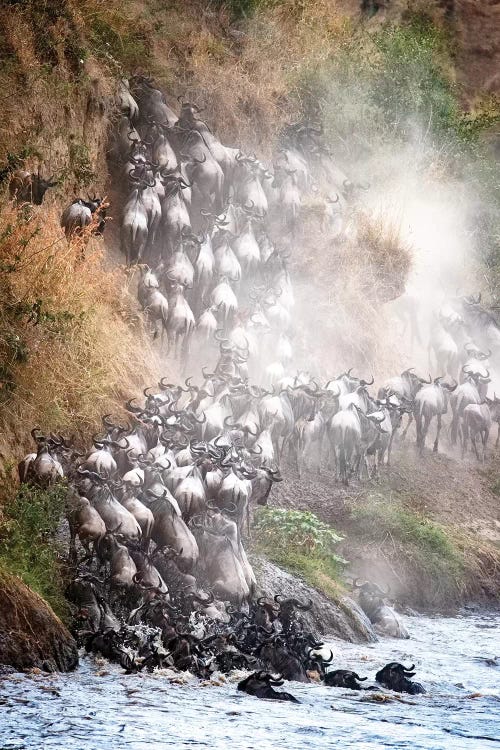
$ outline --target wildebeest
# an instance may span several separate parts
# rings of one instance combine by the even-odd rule
[[[67,238],[76,233],[80,234],[84,228],[91,224],[94,214],[98,213],[99,218],[93,231],[93,234],[102,235],[105,227],[105,207],[101,211],[102,199],[95,197],[87,200],[80,198],[73,201],[63,212],[60,222],[61,226],[64,230]]]
[[[386,665],[376,673],[376,681],[388,689],[398,692],[406,692],[414,695],[426,692],[424,688],[420,683],[412,682],[409,678],[416,674],[412,671],[415,665],[413,663],[410,668],[405,668],[402,664],[395,662],[391,662]]]
[[[361,677],[354,671],[340,669],[327,672],[323,680],[324,684],[330,687],[336,687],[354,690],[359,690],[366,689],[365,687],[359,684],[359,682],[367,680],[367,677]]]
[[[23,170],[16,170],[12,175],[9,185],[9,192],[11,199],[15,199],[19,203],[31,203],[35,205],[41,205],[46,191],[50,188],[54,187],[58,184],[57,180],[54,180],[54,176],[45,179],[40,176],[40,168],[36,174]]]
[[[434,452],[438,452],[439,439],[442,423],[442,416],[447,413],[448,403],[448,394],[457,388],[457,383],[450,385],[442,382],[443,375],[434,379],[433,384],[424,386],[416,393],[414,404],[414,414],[417,431],[417,447],[422,454],[425,444],[426,438],[430,424],[433,418],[436,417],[437,425],[436,435],[433,447]]]
[[[272,675],[261,671],[253,673],[238,683],[238,690],[261,699],[268,699],[300,703],[293,695],[286,692],[279,692],[274,690],[273,687],[284,685],[282,680],[278,678],[273,678]]]
[[[384,592],[378,585],[367,581],[359,585],[356,578],[353,583],[353,588],[359,589],[359,604],[371,622],[375,625],[377,630],[383,634],[398,638],[409,638],[408,632],[397,616],[393,609],[384,603],[384,598],[388,595],[388,591]]]

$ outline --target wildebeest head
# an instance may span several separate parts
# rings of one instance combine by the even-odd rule
[[[420,683],[413,682],[409,679],[415,675],[413,663],[410,668],[403,667],[405,666],[397,662],[393,662],[386,665],[376,673],[376,681],[385,687],[393,690],[397,692],[405,692],[413,694],[425,693],[425,690]]]
[[[16,170],[13,174],[9,186],[10,197],[15,199],[20,203],[24,203],[28,202],[37,205],[41,205],[46,191],[50,188],[57,185],[58,181],[52,176],[47,179],[42,178],[40,174],[40,169],[36,174],[21,170]]]
[[[410,388],[410,392],[414,395],[418,391],[422,385],[428,385],[431,383],[431,379],[430,374],[428,381],[424,378],[419,376],[413,372],[414,367],[411,367],[402,372],[400,377],[407,381]]]
[[[388,596],[389,592],[389,588],[385,593],[377,584],[367,581],[361,584],[358,584],[358,578],[353,581],[353,589],[359,589],[359,603],[361,607],[370,620],[372,620],[377,612],[384,604],[384,598]]]
[[[365,677],[361,677],[353,671],[339,669],[341,670],[334,670],[327,673],[324,678],[324,684],[333,687],[345,688],[353,690],[358,690],[365,689],[358,683],[368,679]]]
[[[238,690],[262,699],[270,699],[300,703],[295,697],[288,693],[275,691],[272,686],[280,686],[284,683],[280,677],[276,678],[265,672],[259,671],[251,674],[243,680],[238,683]]]

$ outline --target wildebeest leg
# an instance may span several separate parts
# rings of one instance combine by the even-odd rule
[[[401,435],[401,440],[402,442],[405,438],[409,428],[411,425],[413,421],[413,415],[411,414],[407,415],[409,416],[408,422],[404,430]]]
[[[472,433],[471,431],[471,440],[477,460],[479,461],[482,459],[480,459],[477,447],[476,438],[477,438],[477,434],[476,432]]]
[[[460,433],[462,449],[462,459],[464,459],[467,450],[468,432],[467,426],[464,421],[461,427]]]
[[[360,481],[362,477],[362,469],[364,465],[366,470],[368,474],[366,462],[366,456],[363,452],[359,451],[356,458],[353,462],[353,471],[354,475],[358,477]]]
[[[176,360],[180,360],[181,349],[182,339],[182,334],[178,333],[180,334],[177,334],[175,339],[174,356]]]
[[[423,421],[423,425],[421,425],[420,442],[420,453],[423,453],[425,447],[425,443],[430,423],[431,419],[430,416],[425,416]]]
[[[391,434],[387,448],[387,457],[386,464],[389,468],[391,461],[391,456],[392,448],[394,440],[396,433],[394,430]],[[383,461],[383,456],[382,458],[382,463]]]
[[[498,425],[497,438],[495,443],[495,447],[498,448],[500,441],[500,422],[499,420]]]
[[[442,415],[438,413],[437,418],[437,427],[436,436],[433,448],[433,452],[438,452],[439,438],[441,429],[442,421]]]
[[[339,450],[338,464],[339,470],[339,477],[344,485],[347,486],[348,484],[347,467],[345,449],[344,445],[340,445]]]
[[[483,445],[483,454],[482,459],[483,463],[485,463],[486,457],[486,453],[487,445],[489,434],[489,429],[484,429],[481,434]]]
[[[279,460],[281,461],[285,452],[285,447],[289,447],[290,440],[289,436],[285,435],[282,440],[281,447],[279,451],[278,452]],[[279,442],[279,437],[278,440]]]
[[[422,435],[422,418],[420,415],[419,417],[415,419],[416,427],[416,444],[418,449],[421,449]]]
[[[454,411],[452,419],[451,428],[451,444],[456,446],[459,427],[459,423],[458,406]]]

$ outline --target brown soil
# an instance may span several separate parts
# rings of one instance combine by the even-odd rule
[[[450,19],[456,32],[458,49],[457,64],[460,80],[464,83],[469,100],[473,100],[480,93],[500,94],[500,2],[496,0],[450,0],[446,3],[450,6]]]
[[[43,599],[22,583],[20,579],[0,571],[0,665],[9,665],[20,671],[35,668],[50,672],[59,671],[70,671],[78,665],[78,653],[76,643],[68,631]]]

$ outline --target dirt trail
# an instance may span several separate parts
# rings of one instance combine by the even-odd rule
[[[380,478],[359,482],[353,481],[349,487],[345,488],[338,484],[333,473],[329,471],[310,471],[300,479],[294,466],[289,464],[284,472],[285,481],[276,487],[273,498],[278,505],[297,508],[308,508],[333,524],[341,522],[350,508],[362,503],[369,494],[379,493],[388,498],[396,494],[409,504],[411,508],[443,524],[457,526],[500,542],[500,496],[494,492],[496,459],[482,468],[472,461],[459,462],[443,454],[426,453],[422,459],[416,454],[413,445],[409,444],[393,452],[392,466],[382,468]]]

